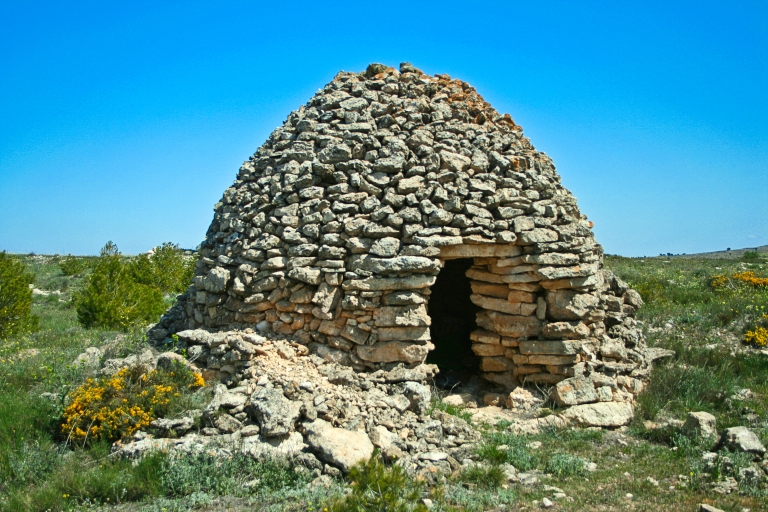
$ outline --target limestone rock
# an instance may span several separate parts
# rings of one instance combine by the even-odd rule
[[[619,427],[629,424],[634,416],[634,411],[632,405],[626,402],[600,402],[573,406],[566,410],[560,415],[565,419],[571,421],[583,426],[610,427]]]
[[[392,341],[388,342],[380,342],[370,346],[360,346],[357,350],[357,354],[362,360],[373,362],[388,362],[403,361],[409,363],[420,363],[424,361],[428,353],[434,346],[430,343],[426,343],[422,345],[417,345],[400,341]]]
[[[294,430],[294,425],[300,414],[300,404],[286,399],[283,393],[273,388],[269,389],[265,388],[261,388],[253,393],[250,398],[250,406],[259,425],[260,431],[264,436],[269,437],[279,436],[287,434]]]
[[[592,381],[584,377],[574,377],[562,381],[556,384],[552,389],[550,396],[558,405],[565,406],[569,406],[595,402],[599,400]]]
[[[311,450],[317,454],[320,459],[339,468],[346,473],[357,463],[368,459],[372,455],[374,447],[365,431],[351,431],[340,428],[336,428],[326,421],[319,419],[304,425],[305,438]]]
[[[686,433],[695,435],[704,438],[713,437],[717,435],[716,424],[716,419],[712,414],[702,411],[700,412],[690,412],[684,424],[683,429]]]
[[[719,445],[734,451],[753,453],[757,455],[762,455],[766,453],[766,449],[756,434],[746,427],[742,426],[727,428],[721,435],[720,441]]]

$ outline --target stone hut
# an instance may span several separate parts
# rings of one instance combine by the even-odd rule
[[[651,360],[633,316],[642,303],[639,294],[602,267],[603,248],[594,240],[591,223],[580,213],[574,196],[562,186],[551,158],[534,148],[510,116],[498,114],[469,84],[445,75],[428,76],[406,62],[399,70],[374,63],[363,73],[342,72],[286,120],[240,169],[234,184],[224,192],[199,253],[193,284],[153,330],[156,338],[189,328],[215,331],[251,329],[305,345],[319,356],[363,371],[421,364],[434,351],[441,363],[471,364],[487,380],[510,389],[522,383],[555,384],[569,377],[590,376],[603,401],[626,400],[641,389]],[[238,372],[237,361],[218,360],[212,350],[206,363],[226,375]]]

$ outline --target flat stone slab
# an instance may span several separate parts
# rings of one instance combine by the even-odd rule
[[[563,412],[560,416],[567,420],[571,421],[583,426],[612,427],[618,427],[626,425],[630,423],[634,416],[634,410],[632,404],[625,402],[600,402],[573,406]]]

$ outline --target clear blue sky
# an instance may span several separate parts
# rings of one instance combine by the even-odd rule
[[[608,253],[635,256],[704,251],[768,244],[768,2],[615,2],[448,2],[65,2],[3,1],[0,5],[0,249],[15,252],[94,254],[110,239],[125,253],[136,253],[168,240],[192,248],[202,241],[215,204],[234,179],[240,165],[292,111],[302,105],[340,70],[362,71],[370,61],[396,65],[407,60],[428,73],[446,73],[471,83],[498,111],[511,113],[537,148],[552,156],[563,179],[595,226],[596,237]]]

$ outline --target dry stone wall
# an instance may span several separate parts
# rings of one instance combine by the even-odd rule
[[[482,309],[477,316],[472,349],[481,359],[480,371],[487,380],[512,389],[520,383],[554,384],[581,376],[593,385],[588,401],[625,401],[640,390],[651,361],[632,315],[642,304],[639,294],[602,267],[602,248],[594,240],[591,223],[578,210],[575,198],[561,184],[550,157],[536,150],[508,114],[500,115],[468,84],[445,75],[427,76],[407,63],[396,69],[373,63],[364,73],[341,73],[285,121],[241,168],[235,181],[215,207],[214,219],[201,246],[192,286],[151,332],[157,339],[188,328],[221,331],[254,328],[263,335],[283,337],[305,346],[327,360],[362,370],[421,364],[434,346],[430,337],[429,292],[446,260],[471,257],[471,300]],[[224,361],[214,347],[199,355],[207,366],[231,375],[238,371],[236,361]],[[564,392],[563,404],[584,403]]]

